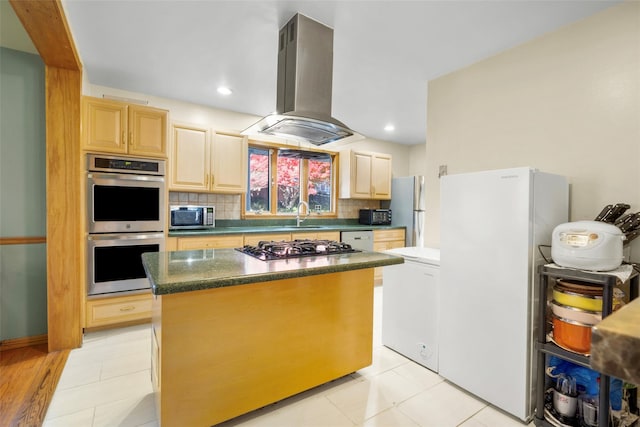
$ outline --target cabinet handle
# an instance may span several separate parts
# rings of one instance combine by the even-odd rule
[[[133,134],[133,133],[134,132],[130,131],[129,139],[129,143],[132,147],[134,145]]]
[[[214,185],[215,179],[214,180],[215,175],[213,174],[211,174],[211,187],[215,186]]]
[[[133,305],[129,305],[120,308],[120,311],[123,312],[131,311],[135,309],[135,306]]]
[[[209,173],[205,174],[205,187],[209,187],[209,174],[207,174]]]
[[[126,145],[127,143],[126,137],[126,133],[123,129],[122,134],[122,141],[123,145]]]

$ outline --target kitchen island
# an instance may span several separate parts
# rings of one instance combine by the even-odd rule
[[[263,261],[231,249],[207,249],[205,250],[151,253],[143,254],[143,264],[151,282],[153,297],[152,332],[152,379],[156,395],[158,418],[162,426],[211,426],[348,374],[372,363],[373,307],[373,268],[402,263],[402,258],[375,252],[363,252]]]
[[[640,384],[640,326],[640,298],[636,298],[628,304],[605,318],[600,323],[593,327],[592,333],[591,356],[591,366],[598,371],[621,379],[632,384]]]

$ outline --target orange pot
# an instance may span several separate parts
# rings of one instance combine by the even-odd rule
[[[592,330],[590,325],[586,325],[579,322],[569,320],[553,315],[553,337],[557,344],[568,349],[581,353],[586,354],[590,353],[591,339]]]

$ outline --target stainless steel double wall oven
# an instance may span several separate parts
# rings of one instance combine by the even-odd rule
[[[88,230],[87,261],[88,295],[96,295],[140,291],[151,288],[142,265],[141,254],[145,252],[155,252],[164,250],[166,219],[165,186],[165,161],[158,159],[144,159],[121,156],[112,156],[87,154],[87,226]]]

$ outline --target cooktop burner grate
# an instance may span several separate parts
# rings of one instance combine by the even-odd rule
[[[282,259],[312,256],[361,252],[353,248],[349,244],[330,240],[299,240],[289,241],[260,241],[256,246],[246,245],[241,248],[236,248],[236,250],[264,261]]]

